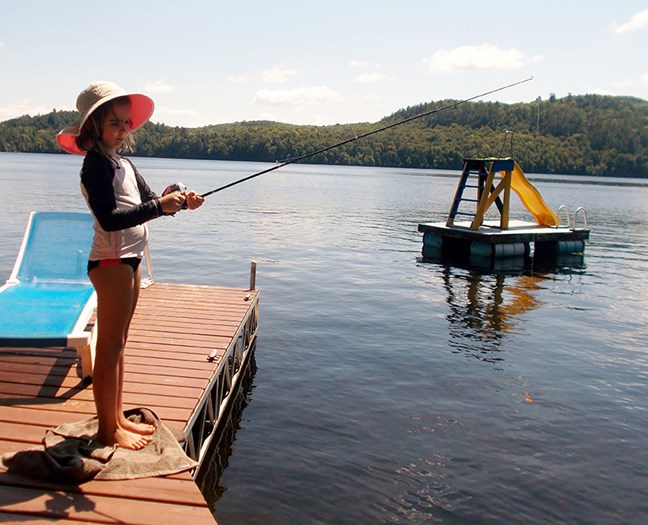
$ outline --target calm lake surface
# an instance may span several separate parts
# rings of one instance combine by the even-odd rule
[[[260,327],[254,367],[223,441],[209,463],[203,489],[220,524],[475,524],[645,524],[648,519],[648,181],[548,176],[530,177],[550,206],[586,207],[592,233],[584,255],[546,263],[535,261],[511,269],[459,266],[421,259],[422,238],[417,223],[444,220],[456,188],[458,172],[293,165],[210,196],[201,210],[151,222],[153,274],[160,281],[246,287],[252,258],[258,262],[257,286],[262,290]],[[85,210],[78,179],[80,157],[0,153],[0,176],[4,196],[0,224],[0,280],[10,275],[30,210]],[[202,193],[267,168],[268,164],[134,158],[137,167],[156,191],[178,180]],[[531,219],[522,207],[515,204],[513,218]]]

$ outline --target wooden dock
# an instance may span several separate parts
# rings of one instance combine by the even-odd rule
[[[187,454],[201,462],[232,394],[236,391],[240,371],[244,369],[250,352],[254,349],[258,319],[258,291],[237,288],[156,283],[141,291],[137,312],[133,319],[126,349],[124,397],[125,408],[143,406],[150,408],[167,424],[184,431]],[[196,472],[164,477],[117,481],[92,481],[79,485],[38,481],[6,472],[0,472],[0,523],[71,523],[168,524],[214,524],[215,520],[194,480]],[[94,416],[92,387],[82,384],[76,355],[73,349],[0,348],[0,454],[39,446],[48,428]]]

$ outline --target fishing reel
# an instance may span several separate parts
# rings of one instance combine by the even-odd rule
[[[185,193],[187,191],[187,187],[181,182],[177,182],[166,187],[164,191],[162,192],[162,196],[165,196],[171,193],[177,192],[181,193]],[[187,209],[186,198],[182,205],[181,209]],[[175,214],[170,214],[173,215]]]
[[[187,189],[185,185],[182,182],[178,182],[173,184],[166,187],[161,196],[165,196],[171,193],[176,192],[184,193]]]

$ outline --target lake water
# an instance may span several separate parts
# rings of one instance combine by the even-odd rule
[[[220,524],[476,524],[642,524],[648,522],[648,203],[648,181],[538,176],[531,178],[552,208],[585,206],[592,231],[584,256],[502,270],[421,260],[420,222],[443,221],[453,196],[459,172],[292,165],[210,196],[201,210],[151,222],[153,271],[157,281],[247,286],[250,259],[258,262],[257,285],[262,291],[256,364],[224,440],[210,462],[203,489]],[[86,210],[78,185],[79,157],[0,153],[0,177],[4,194],[0,225],[0,277],[5,280],[11,270],[30,210]],[[151,186],[158,191],[178,180],[202,193],[265,168],[267,164],[155,159],[133,159]],[[520,205],[513,205],[513,218],[530,219]]]

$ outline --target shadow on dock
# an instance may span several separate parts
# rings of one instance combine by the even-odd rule
[[[0,398],[0,406],[31,406],[61,404],[66,402],[88,388],[88,384],[83,381],[77,361],[73,350],[49,349],[23,349],[1,348],[0,353],[0,380],[4,385]],[[78,381],[73,380],[74,376],[78,377]]]

